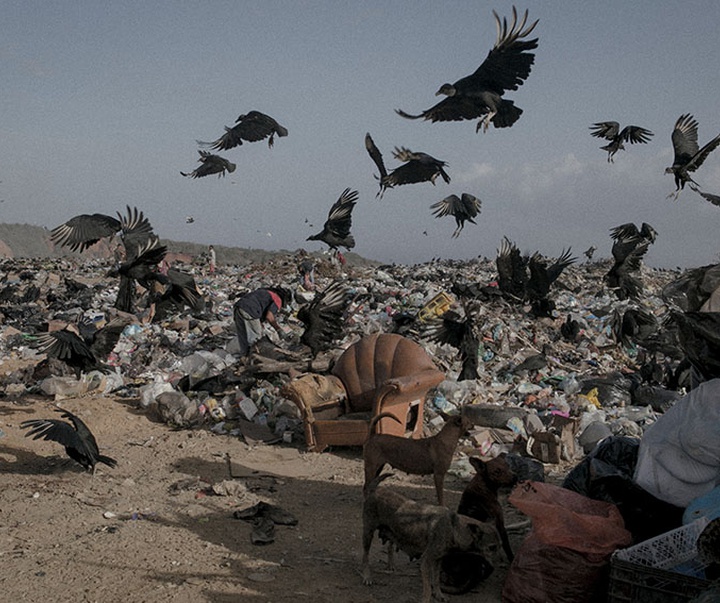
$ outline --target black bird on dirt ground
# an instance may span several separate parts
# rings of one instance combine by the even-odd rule
[[[680,116],[676,122],[671,137],[674,150],[674,158],[673,165],[665,169],[665,173],[674,174],[676,189],[667,196],[677,199],[681,191],[688,182],[699,188],[698,184],[691,178],[690,173],[696,171],[703,163],[709,154],[720,145],[720,134],[700,148],[698,142],[698,123],[691,114],[685,114]]]
[[[67,455],[85,468],[95,473],[95,467],[99,462],[113,468],[117,465],[117,461],[110,457],[101,455],[95,438],[86,425],[81,419],[70,412],[62,409],[56,409],[62,417],[68,419],[72,424],[56,419],[40,419],[24,421],[19,426],[24,429],[31,428],[25,435],[36,440],[41,438],[48,441],[54,441],[64,446]]]
[[[452,235],[452,238],[457,238],[464,227],[466,221],[476,225],[474,218],[480,213],[481,207],[481,200],[468,193],[462,193],[462,197],[453,194],[432,205],[433,215],[438,218],[450,215],[454,217],[456,222],[456,228]]]
[[[350,232],[352,224],[352,211],[357,202],[358,192],[346,188],[331,208],[326,221],[321,232],[310,236],[306,240],[316,240],[325,242],[331,249],[336,250],[340,247],[344,247],[349,250],[355,246],[355,241]]]
[[[279,137],[284,137],[288,135],[288,130],[271,117],[258,111],[253,110],[238,117],[234,127],[225,127],[225,134],[213,142],[207,142],[197,141],[200,145],[209,147],[215,150],[228,150],[241,145],[245,142],[256,142],[268,138],[268,147],[273,148],[275,134]]]
[[[198,161],[202,164],[191,172],[179,172],[182,176],[196,179],[215,174],[218,174],[218,178],[223,177],[228,173],[234,172],[237,165],[218,155],[212,154],[207,151],[198,150],[200,157]]]
[[[425,153],[419,152],[413,152],[404,147],[396,147],[393,153],[394,157],[404,163],[388,173],[383,160],[382,155],[368,132],[365,138],[366,149],[377,167],[380,174],[379,179],[380,189],[376,196],[382,197],[385,190],[391,187],[414,183],[431,182],[434,186],[436,178],[440,175],[446,183],[450,183],[450,178],[443,168],[447,165],[444,161],[439,160]]]
[[[600,148],[608,152],[607,162],[613,163],[615,154],[620,150],[625,150],[624,141],[631,144],[640,143],[647,143],[654,134],[650,131],[644,128],[637,126],[629,125],[620,130],[618,121],[607,121],[593,124],[590,128],[592,136],[605,139],[610,141],[610,143]]]
[[[445,99],[429,109],[413,116],[401,110],[395,110],[401,116],[410,119],[424,119],[432,122],[443,121],[460,121],[481,118],[476,127],[476,131],[488,129],[491,123],[497,128],[510,127],[518,120],[523,111],[511,101],[503,98],[505,91],[517,90],[529,76],[535,56],[531,51],[538,47],[538,39],[526,40],[537,24],[537,20],[526,27],[528,13],[527,9],[519,23],[516,8],[512,7],[512,22],[509,26],[505,18],[501,20],[494,10],[497,33],[496,42],[481,65],[471,74],[458,80],[453,84],[446,83],[441,86],[436,95],[447,95]]]

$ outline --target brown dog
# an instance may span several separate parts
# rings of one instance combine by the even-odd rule
[[[362,572],[364,583],[370,585],[372,580],[369,564],[369,554],[375,531],[379,531],[381,538],[389,540],[388,555],[388,566],[393,569],[393,551],[395,547],[405,552],[412,558],[420,558],[421,573],[423,588],[422,603],[430,603],[433,595],[440,601],[447,600],[440,588],[440,566],[442,558],[450,551],[478,551],[484,553],[495,550],[498,544],[497,533],[493,526],[460,515],[444,507],[418,503],[386,488],[377,488],[378,484],[392,474],[382,474],[371,481],[367,488],[363,508],[363,549]]]
[[[450,466],[459,438],[469,430],[472,424],[464,415],[443,416],[446,421],[440,432],[429,438],[413,439],[385,434],[377,434],[373,432],[376,422],[383,417],[398,419],[389,413],[381,413],[374,417],[370,425],[370,433],[363,447],[363,453],[365,472],[365,490],[373,479],[377,477],[386,463],[409,474],[433,475],[439,505],[443,505],[444,478]]]
[[[517,481],[516,476],[505,459],[505,453],[489,461],[485,462],[475,456],[468,459],[477,472],[463,492],[457,512],[483,522],[493,520],[502,543],[503,549],[509,561],[512,561],[514,557],[505,527],[502,507],[498,499],[498,489],[503,486],[513,486]]]

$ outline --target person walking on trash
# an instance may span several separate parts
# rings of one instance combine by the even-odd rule
[[[291,295],[289,291],[280,287],[268,287],[255,290],[240,297],[234,304],[234,321],[238,337],[239,347],[239,353],[241,357],[246,357],[250,354],[251,348],[263,335],[263,323],[268,323],[278,334],[282,338],[286,336],[286,331],[278,324],[276,316],[283,306],[288,306],[291,300]]]

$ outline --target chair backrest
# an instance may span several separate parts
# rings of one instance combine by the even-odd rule
[[[372,410],[376,389],[388,379],[413,375],[428,370],[437,371],[437,368],[430,357],[420,345],[398,334],[385,333],[366,336],[348,348],[340,357],[333,368],[332,373],[341,379],[347,391],[350,412],[359,412]]]

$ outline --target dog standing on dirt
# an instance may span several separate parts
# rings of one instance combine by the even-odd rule
[[[433,475],[437,495],[438,503],[443,506],[444,479],[451,463],[459,438],[472,427],[472,423],[463,415],[443,416],[446,422],[440,432],[430,438],[412,439],[399,436],[373,433],[375,425],[382,417],[391,417],[399,422],[395,416],[389,413],[380,413],[371,420],[370,432],[363,448],[363,454],[365,473],[365,492],[374,478],[378,476],[386,463],[409,474]]]
[[[388,540],[388,567],[393,570],[393,552],[395,547],[407,553],[411,559],[419,557],[423,588],[422,603],[430,603],[433,595],[442,602],[448,600],[440,589],[440,566],[442,558],[450,551],[478,551],[484,554],[497,548],[498,536],[494,527],[461,515],[442,506],[417,503],[387,488],[377,488],[378,484],[392,474],[387,473],[374,478],[366,487],[363,508],[363,549],[362,570],[363,580],[366,585],[372,584],[369,562],[369,554],[375,531],[379,531],[381,538]]]
[[[503,550],[511,563],[514,557],[504,523],[503,509],[498,499],[498,489],[503,486],[513,486],[518,481],[515,474],[505,459],[506,455],[502,454],[486,462],[476,457],[469,457],[470,464],[476,469],[476,474],[463,491],[457,512],[482,522],[493,521],[502,543]]]

